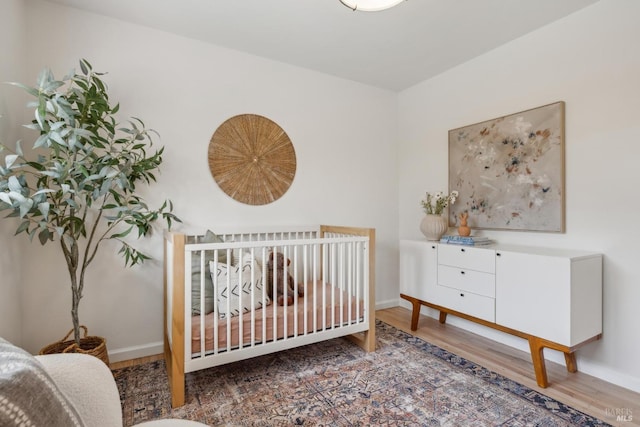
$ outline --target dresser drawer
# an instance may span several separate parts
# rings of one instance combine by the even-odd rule
[[[438,265],[438,284],[444,286],[493,298],[495,297],[495,275],[493,274],[443,265]]]
[[[495,250],[491,249],[485,249],[468,246],[448,244],[438,244],[438,264],[445,265],[494,274],[495,272]]]
[[[449,309],[494,323],[495,321],[495,299],[488,297],[443,286],[437,286],[437,290],[438,304]]]

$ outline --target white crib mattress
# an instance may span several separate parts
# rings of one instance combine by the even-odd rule
[[[342,310],[340,300],[341,290],[327,283],[317,282],[314,287],[312,282],[307,285],[307,306],[305,312],[304,297],[298,297],[297,303],[286,307],[282,306],[276,306],[275,314],[277,327],[276,340],[285,337],[285,316],[286,318],[286,337],[304,334],[343,323],[352,323],[363,318],[364,312],[364,300],[349,295],[346,291],[342,291]],[[227,319],[218,319],[218,352],[227,349],[229,340],[229,348],[235,348],[239,346],[240,324],[242,324],[243,345],[251,344],[252,338],[252,313],[245,313],[244,316],[230,317],[230,340],[227,339]],[[270,305],[263,309],[255,310],[254,336],[253,340],[257,343],[273,341],[274,337],[274,306]],[[215,313],[209,313],[205,318],[205,349],[207,353],[214,350],[214,319]],[[192,316],[192,354],[199,354],[201,350],[201,331],[200,326],[201,316]],[[323,317],[323,286],[326,303]],[[263,324],[265,324],[265,338],[263,341]],[[316,306],[313,302],[314,293],[316,298]],[[305,313],[307,321],[305,329]],[[314,312],[316,320],[314,324]]]

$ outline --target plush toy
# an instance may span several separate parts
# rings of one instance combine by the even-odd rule
[[[294,282],[293,278],[286,268],[290,265],[290,260],[285,258],[283,254],[278,252],[276,255],[277,261],[274,267],[274,253],[272,252],[268,256],[267,271],[267,291],[269,296],[273,298],[274,274],[274,269],[276,270],[277,284],[276,282],[277,299],[277,303],[282,306],[285,305],[284,295],[286,286],[287,290],[287,305],[293,304],[293,300],[295,293]],[[303,290],[299,287],[298,292],[299,296],[303,296]],[[285,276],[286,278],[286,285],[285,283]]]

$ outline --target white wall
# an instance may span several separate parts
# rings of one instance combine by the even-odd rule
[[[640,342],[637,331],[640,273],[638,269],[640,230],[636,225],[640,202],[638,195],[640,143],[640,51],[634,47],[640,36],[637,18],[640,14],[640,2],[633,0],[602,0],[594,5],[402,92],[399,97],[399,171],[400,239],[418,239],[422,237],[418,228],[422,213],[418,203],[425,191],[448,190],[447,130],[562,100],[566,103],[566,234],[558,234],[486,231],[499,242],[595,250],[604,253],[604,330],[602,339],[577,351],[579,370],[640,392]],[[524,342],[452,318],[452,322],[528,350]],[[563,358],[547,350],[546,355],[562,363]]]
[[[120,102],[122,118],[135,114],[160,133],[165,153],[159,182],[147,191],[147,201],[157,205],[168,196],[187,226],[216,228],[228,225],[336,224],[377,228],[377,301],[397,301],[397,187],[395,135],[396,94],[196,41],[37,0],[28,1],[29,60],[25,81],[34,82],[39,70],[47,64],[59,78],[85,56],[97,71],[106,71],[112,99]],[[160,234],[139,244],[151,252],[158,260],[126,270],[115,245],[107,245],[87,276],[87,287],[80,308],[81,322],[87,325],[91,334],[106,336],[113,360],[159,351],[157,345],[162,339],[161,239]],[[275,121],[289,134],[297,154],[297,173],[290,189],[279,201],[260,207],[243,205],[229,198],[218,188],[208,169],[207,148],[214,130],[229,117],[244,113],[261,114]],[[35,243],[28,247],[28,257],[40,259],[44,269],[25,268],[23,281],[25,296],[23,324],[25,346],[32,351],[60,337],[72,326],[69,317],[70,297],[63,258],[56,245],[43,247]]]
[[[23,59],[25,44],[24,18],[25,12],[24,2],[20,0],[6,0],[3,4],[3,9],[0,15],[0,87],[0,142],[11,148],[15,147],[15,143],[19,138],[19,126],[15,123],[21,123],[24,118],[22,114],[26,98],[20,90],[4,83],[12,81],[19,81],[24,74]],[[8,221],[0,221],[0,239],[3,249],[0,254],[0,336],[18,345],[22,343],[21,322],[20,253],[23,246],[19,241],[9,240],[15,231],[15,226]],[[1,216],[7,215],[2,211]]]

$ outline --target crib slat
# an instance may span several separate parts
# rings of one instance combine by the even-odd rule
[[[361,245],[358,242],[358,250],[356,253],[356,262],[364,262],[362,259],[364,252]],[[364,268],[358,267],[356,274],[356,280],[358,284],[366,282],[362,279],[362,275]],[[358,286],[355,292],[355,297],[359,302],[362,298],[360,291],[366,291],[366,287],[365,290]],[[360,304],[356,304],[356,319],[360,319],[361,316],[360,311]]]
[[[334,286],[330,286],[330,307],[326,307],[331,309],[331,319],[330,317],[328,328],[334,328],[337,322],[336,315],[335,291],[337,286],[340,286],[339,278],[338,263],[338,251],[339,245],[337,243],[330,245],[332,246],[331,267],[330,265],[331,273],[330,279],[328,283]]]
[[[348,302],[348,313],[349,325],[354,323],[352,315],[352,303],[354,291],[354,286],[357,287],[358,285],[357,281],[355,281],[354,276],[357,270],[354,265],[355,254],[356,248],[356,244],[352,243],[350,245],[349,261],[350,271],[349,277]],[[357,304],[357,299],[355,301]]]
[[[217,267],[219,260],[219,254],[217,249],[214,253],[214,266],[216,269],[212,275],[213,284],[213,288],[214,304],[215,314],[213,317],[213,326],[214,344],[213,353],[216,354],[218,353],[219,345],[219,334],[218,323],[220,308],[219,310],[218,289],[218,282]],[[229,255],[227,252],[227,258]]]
[[[251,282],[250,289],[250,305],[251,309],[250,314],[251,319],[250,322],[250,341],[249,345],[254,347],[255,343],[255,321],[256,303],[255,298],[256,284],[255,257],[255,248],[251,248],[250,251],[251,260],[250,277]]]
[[[272,288],[271,296],[272,300],[272,309],[273,313],[272,324],[272,339],[275,341],[277,334],[277,296],[276,287],[275,283],[277,283],[277,269],[273,268],[272,278],[272,281],[270,285]],[[274,261],[274,263],[277,256],[277,247],[274,247],[272,252]]]
[[[304,288],[303,306],[304,310],[303,327],[303,335],[307,335],[308,331],[308,315],[307,317],[308,309],[308,291],[306,285],[310,276],[309,277],[308,254],[308,245],[303,245],[303,279],[302,284]]]
[[[338,315],[338,322],[337,327],[342,327],[344,324],[344,292],[346,291],[347,269],[346,263],[344,262],[344,258],[346,255],[346,244],[342,242],[339,246],[338,264],[340,281],[338,292],[338,303],[340,311]]]
[[[326,323],[327,323],[326,302],[327,304],[326,297],[326,281],[329,276],[330,272],[329,268],[329,264],[331,260],[330,257],[331,253],[329,244],[325,244],[324,246],[327,256],[323,264],[322,283],[322,317],[323,321],[322,328],[323,332],[327,328]]]
[[[205,340],[206,336],[205,329],[205,316],[206,312],[205,308],[206,298],[206,293],[205,282],[206,284],[205,267],[206,251],[202,250],[204,251],[200,251],[200,294],[200,355],[204,357],[205,347]]]
[[[282,275],[284,276],[280,280],[282,281],[284,293],[283,292],[284,301],[283,308],[284,306],[283,315],[283,340],[288,340],[288,319],[287,312],[289,291],[288,288],[288,278],[286,273],[288,256],[287,246],[283,246],[283,258],[284,262]]]
[[[262,296],[263,304],[266,304],[267,296],[267,287],[266,283],[267,279],[267,263],[263,260],[267,259],[266,249],[264,246],[262,249],[262,256],[263,262],[262,269],[262,276],[264,280],[262,290]],[[266,318],[267,314],[267,310],[266,305],[262,310],[262,343],[265,343],[267,340],[267,322]]]
[[[314,245],[313,248],[314,257],[313,260],[313,284],[314,288],[313,299],[313,330],[316,331],[318,330],[317,321],[317,298],[318,296],[314,289],[317,289],[318,277],[318,261],[319,263],[318,256],[319,256],[318,251],[318,245]]]
[[[293,317],[294,326],[293,324],[293,336],[294,338],[298,336],[298,302],[299,298],[298,297],[299,293],[298,286],[299,286],[297,278],[298,278],[298,251],[294,246],[293,253],[293,272],[292,276],[294,279],[294,286],[293,295],[294,299],[293,310],[295,314]]]
[[[230,311],[230,298],[227,298],[226,305],[226,314],[227,312],[226,323],[225,335],[227,338],[227,344],[226,351],[230,348],[230,321],[231,319],[229,315]],[[232,263],[234,260],[234,255],[232,249],[227,249],[227,255],[226,268],[228,272],[232,267]],[[229,283],[230,279],[227,274],[227,281],[223,285],[227,287],[227,295],[229,292]],[[221,349],[218,351],[225,351],[225,349]]]
[[[238,281],[236,285],[238,293],[238,315],[241,320],[244,313],[242,301],[243,291],[243,283],[244,253],[242,248],[240,248],[238,254],[239,260],[237,261],[238,269]],[[245,322],[239,321],[238,324],[238,346],[241,350],[243,346],[243,323]],[[231,274],[228,274],[228,280],[229,280],[227,289],[229,293],[227,297],[231,298],[232,289],[232,285],[230,283],[230,278]],[[230,318],[227,325],[231,324]]]

